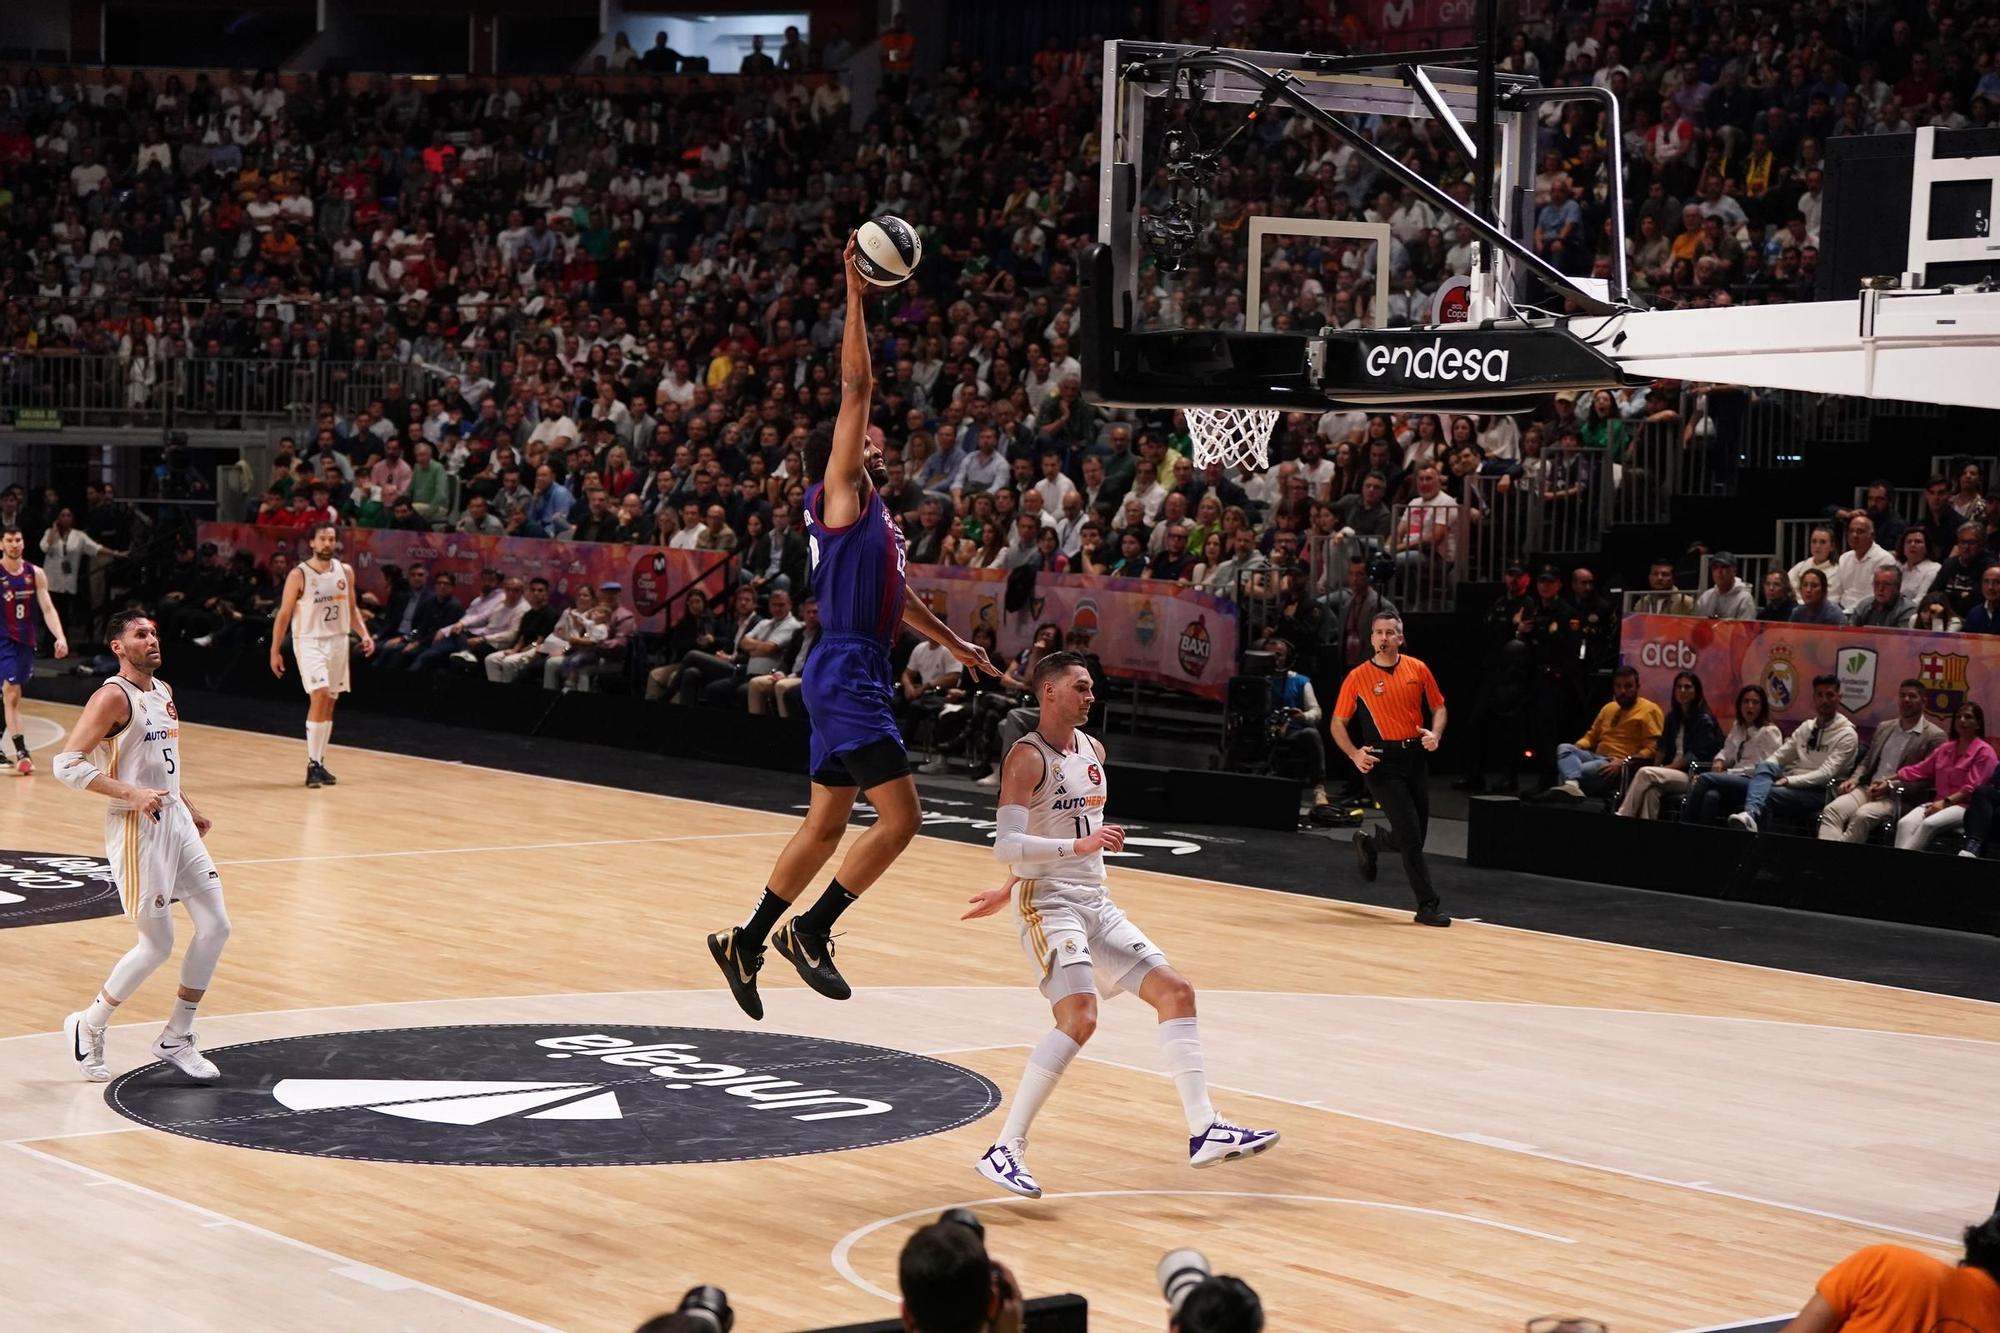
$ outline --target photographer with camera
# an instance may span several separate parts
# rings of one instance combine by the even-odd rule
[[[901,1252],[898,1266],[902,1326],[911,1333],[1020,1333],[1024,1305],[1019,1286],[1007,1266],[986,1254],[983,1226],[968,1209],[954,1207],[930,1224],[913,1233]]]
[[[640,1326],[634,1333],[732,1333],[734,1312],[723,1289],[712,1285],[701,1285],[689,1289],[673,1311],[653,1317]]]
[[[1169,1333],[1262,1333],[1265,1323],[1261,1302],[1253,1289],[1241,1279],[1230,1275],[1215,1276],[1207,1258],[1193,1249],[1178,1249],[1163,1257],[1158,1268],[1159,1282],[1170,1311]]]

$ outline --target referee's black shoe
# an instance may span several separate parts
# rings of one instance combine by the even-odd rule
[[[1367,831],[1361,830],[1354,833],[1353,844],[1360,873],[1364,881],[1372,882],[1377,878],[1378,868],[1378,855],[1373,838]]]
[[[1433,927],[1449,927],[1452,923],[1451,918],[1440,911],[1436,902],[1428,905],[1420,907],[1413,917],[1415,923]]]
[[[764,947],[746,948],[741,944],[741,927],[732,927],[706,937],[711,954],[726,980],[733,997],[749,1018],[761,1021],[764,1016],[764,1009],[757,987],[757,974],[763,963]]]
[[[783,957],[792,962],[802,979],[816,992],[830,999],[843,1000],[851,998],[851,988],[834,966],[833,957],[834,949],[830,935],[821,935],[801,928],[796,917],[782,925],[772,937],[772,944]]]

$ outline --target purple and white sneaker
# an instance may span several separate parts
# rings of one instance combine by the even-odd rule
[[[1246,1129],[1218,1119],[1200,1134],[1191,1136],[1189,1141],[1190,1163],[1194,1168],[1202,1168],[1223,1162],[1256,1155],[1276,1144],[1280,1136],[1278,1131]]]
[[[1019,1196],[1031,1199],[1039,1199],[1043,1192],[1026,1166],[1024,1155],[1026,1143],[1021,1137],[991,1146],[976,1165],[976,1170],[983,1178]]]

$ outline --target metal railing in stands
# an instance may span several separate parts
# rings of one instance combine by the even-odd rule
[[[1678,420],[1642,423],[1629,440],[1621,461],[1600,463],[1598,484],[1609,493],[1604,496],[1608,522],[1620,525],[1659,525],[1669,522],[1672,498],[1682,483],[1682,425]]]
[[[1281,579],[1276,569],[1272,568],[1237,573],[1233,599],[1238,607],[1240,628],[1239,643],[1245,647],[1260,643],[1266,632],[1277,624],[1281,614]]]
[[[1809,556],[1811,532],[1823,527],[1831,532],[1834,526],[1830,520],[1821,517],[1780,519],[1775,521],[1775,535],[1774,544],[1777,557],[1786,571]],[[1839,537],[1835,532],[1834,553],[1836,558],[1840,549]]]
[[[1753,596],[1761,602],[1762,581],[1766,573],[1775,568],[1789,569],[1789,565],[1781,565],[1776,553],[1745,553],[1731,552],[1735,560],[1737,579],[1748,586]],[[1709,554],[1703,553],[1699,563],[1699,580],[1701,588],[1706,589],[1712,585]]]
[[[1520,485],[1533,498],[1523,520],[1524,550],[1574,552],[1599,550],[1609,511],[1607,490],[1596,482],[1603,456],[1597,451],[1557,449],[1525,463]]]
[[[2000,457],[1971,454],[1947,454],[1931,456],[1929,475],[1945,477],[1952,491],[1957,489],[1958,474],[1966,464],[1979,464],[1982,477],[1989,484],[1995,480],[1996,471],[2000,471]]]
[[[1467,506],[1418,499],[1393,507],[1390,549],[1394,552],[1396,572],[1388,594],[1401,611],[1412,614],[1450,610],[1455,604],[1457,584],[1466,578],[1465,561],[1472,548],[1471,511]]]
[[[1310,586],[1315,597],[1323,597],[1346,585],[1349,562],[1355,556],[1366,558],[1382,547],[1380,538],[1344,537],[1338,533],[1330,534],[1307,533],[1303,551],[1310,577]]]
[[[308,416],[317,404],[329,401],[345,412],[364,408],[373,400],[390,398],[393,385],[406,400],[421,402],[441,379],[422,366],[399,362],[359,362],[232,358],[186,358],[162,361],[55,352],[0,353],[0,411],[12,415],[24,409],[54,411],[66,426],[177,425],[182,427],[255,429]]]
[[[1926,506],[1926,488],[1896,487],[1891,490],[1891,510],[1907,524],[1917,524],[1923,522]],[[1868,485],[1857,485],[1854,490],[1853,507],[1858,509],[1865,507]]]

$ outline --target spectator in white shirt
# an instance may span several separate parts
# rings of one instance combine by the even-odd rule
[[[1061,471],[1061,456],[1056,450],[1045,450],[1040,457],[1041,478],[1031,488],[1040,495],[1042,502],[1042,512],[1047,515],[1054,515],[1062,511],[1065,496],[1076,493],[1076,487],[1073,481]]]
[[[1801,576],[1809,570],[1817,570],[1830,580],[1836,565],[1834,553],[1834,538],[1831,528],[1814,528],[1809,536],[1809,555],[1788,570],[1788,578],[1795,598],[1801,594]]]
[[[1892,553],[1874,543],[1874,523],[1863,513],[1850,518],[1847,531],[1848,548],[1840,557],[1829,580],[1829,597],[1837,603],[1844,614],[1850,614],[1874,596],[1873,586],[1875,570],[1887,568],[1901,572]]]

